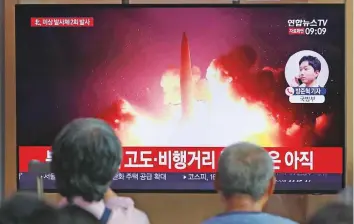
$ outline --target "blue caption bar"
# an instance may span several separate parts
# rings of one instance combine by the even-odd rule
[[[325,95],[327,91],[326,92],[326,88],[320,87],[294,87],[294,95]]]

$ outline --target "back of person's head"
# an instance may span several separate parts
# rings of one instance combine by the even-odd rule
[[[49,223],[54,224],[60,224],[58,211],[53,207],[43,201],[38,199],[35,195],[27,194],[17,194],[7,200],[1,205],[0,210],[0,224],[45,224]]]
[[[61,208],[60,211],[62,218],[62,220],[66,220],[66,223],[64,224],[100,224],[100,222],[94,215],[87,211],[75,205],[68,205],[68,206]]]
[[[121,144],[113,129],[106,123],[102,120],[90,118],[81,118],[73,121],[65,126],[57,136],[52,146],[52,156],[51,169],[56,177],[56,185],[59,193],[70,201],[76,196],[80,197],[89,202],[102,200],[104,195],[119,167],[122,157],[122,153]]]
[[[337,202],[349,205],[353,205],[353,189],[352,187],[348,187],[346,188],[338,194],[337,201]]]
[[[308,224],[353,224],[353,205],[349,205],[337,202],[336,203],[332,203],[327,205],[316,212],[312,218],[306,223]]]
[[[253,144],[245,142],[239,142],[241,143],[234,144],[225,148],[222,152],[219,159],[216,182],[216,188],[225,198],[229,198],[233,196],[246,196],[251,198],[252,200],[257,201],[273,193],[275,182],[273,166],[273,162],[267,151],[263,149],[263,148]]]

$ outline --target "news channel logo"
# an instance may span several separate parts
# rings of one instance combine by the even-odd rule
[[[294,54],[289,58],[285,67],[285,76],[288,86],[285,90],[285,94],[289,97],[289,103],[301,103],[305,104],[309,103],[313,104],[324,103],[325,99],[326,90],[325,86],[328,80],[329,76],[329,69],[328,64],[322,55],[314,51],[310,50],[302,50]]]

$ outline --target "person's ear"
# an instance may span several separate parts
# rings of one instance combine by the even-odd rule
[[[316,70],[318,71],[315,71],[315,76],[317,79],[318,75],[319,77],[320,71]]]
[[[269,196],[273,194],[275,189],[276,182],[276,178],[274,175],[270,180],[268,186],[267,193]]]
[[[220,186],[219,177],[218,173],[215,174],[214,184],[214,188],[217,192],[218,191],[220,190]]]

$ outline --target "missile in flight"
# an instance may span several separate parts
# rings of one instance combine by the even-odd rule
[[[189,45],[187,37],[185,32],[184,32],[182,37],[181,48],[181,57],[180,78],[181,102],[182,110],[182,117],[183,119],[187,119],[192,115],[193,109],[193,88],[192,69],[190,53]]]

